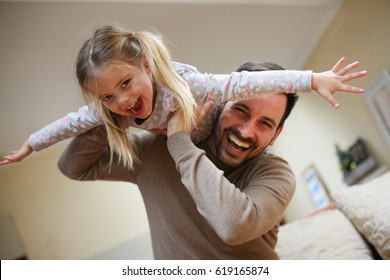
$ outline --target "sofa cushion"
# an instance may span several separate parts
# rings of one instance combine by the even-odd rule
[[[368,244],[358,232],[344,214],[338,209],[334,209],[320,212],[312,216],[288,223],[280,227],[278,242],[276,246],[276,251],[279,255],[280,259],[285,260],[328,260],[332,259],[345,260],[373,259],[373,255]]]
[[[390,172],[388,172],[383,175],[367,183],[359,185],[355,185],[347,188],[341,188],[334,191],[331,194],[337,205],[346,215],[357,229],[372,245],[383,259],[390,259]]]

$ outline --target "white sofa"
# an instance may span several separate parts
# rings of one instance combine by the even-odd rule
[[[342,259],[346,260],[363,259],[390,259],[390,171],[367,183],[341,188],[331,193],[333,199],[336,206],[334,209],[325,209],[316,214],[284,225],[280,227],[279,238],[276,249],[281,259],[292,260],[309,259],[313,260],[330,259]]]

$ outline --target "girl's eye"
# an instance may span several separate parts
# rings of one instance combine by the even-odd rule
[[[105,96],[101,99],[103,103],[107,103],[111,101],[109,100],[112,100],[112,95],[107,95]]]
[[[121,84],[121,88],[123,88],[127,87],[130,81],[128,78],[127,80],[126,80]]]

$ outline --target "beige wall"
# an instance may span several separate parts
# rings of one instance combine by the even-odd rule
[[[113,246],[146,233],[148,228],[144,207],[137,188],[128,184],[92,182],[75,182],[67,179],[59,173],[56,163],[64,144],[60,144],[20,164],[0,169],[0,215],[12,214],[29,257],[33,259],[79,259],[90,258]],[[378,160],[390,165],[390,154],[361,96],[337,94],[342,106],[339,110],[335,110],[314,94],[303,95],[274,148],[277,152],[289,160],[298,177],[310,162],[316,165],[329,187],[334,188],[341,186],[341,175],[338,169],[333,146],[336,142],[345,148],[360,135],[367,140],[370,149]],[[384,67],[390,68],[390,38],[389,34],[390,22],[390,2],[386,0],[347,0],[338,16],[305,68],[319,71],[328,70],[340,56],[346,56],[350,61],[358,59],[371,74],[355,84],[366,87]],[[65,94],[77,90],[72,75],[72,57],[79,47],[80,43],[85,36],[86,22],[92,22],[102,11],[97,9],[83,14],[85,7],[81,6],[73,17],[44,13],[37,10],[23,11],[24,18],[39,28],[45,27],[38,24],[39,20],[62,20],[80,32],[75,34],[64,28],[56,30],[66,35],[61,40],[70,37],[74,39],[67,50],[69,56],[57,61],[59,57],[52,49],[46,52],[40,51],[35,54],[43,58],[48,56],[57,63],[66,64],[66,69],[61,70],[70,74],[54,73],[52,83],[70,85],[61,89]],[[300,180],[298,180],[298,189],[286,215],[287,220],[293,220],[303,216],[313,210]],[[235,61],[219,65],[223,69],[230,69],[245,58],[239,56]],[[199,59],[206,70],[217,66]],[[21,15],[22,11],[18,9],[13,18],[18,19]],[[47,109],[68,111],[71,109],[57,107]],[[31,53],[25,53],[24,62],[31,58]],[[61,76],[65,81],[55,80],[54,76]],[[121,13],[120,21],[125,21],[126,16]],[[28,38],[17,38],[23,43]],[[187,55],[177,50],[182,57]],[[44,36],[38,40],[47,40]],[[42,88],[49,85],[42,83]],[[42,124],[47,122],[42,117]],[[52,44],[48,41],[48,49]],[[74,104],[73,109],[80,104]],[[5,26],[5,30],[12,30]],[[44,62],[42,67],[47,67]]]
[[[338,110],[333,109],[316,95],[302,95],[295,110],[286,124],[286,128],[275,147],[276,151],[289,160],[298,178],[298,188],[293,200],[286,214],[286,219],[290,221],[306,215],[313,209],[303,185],[301,174],[310,163],[314,164],[330,189],[346,186],[342,183],[342,175],[338,168],[334,145],[337,142],[341,148],[346,149],[360,136],[365,140],[369,150],[380,164],[390,165],[390,148],[386,143],[361,95],[339,93],[335,95],[342,105]],[[339,13],[306,65],[304,69],[316,69],[316,71],[324,71],[332,67],[332,62],[343,56],[347,57],[348,62],[359,60],[362,66],[358,68],[368,70],[368,76],[352,83],[360,87],[368,87],[371,83],[384,68],[390,69],[390,0],[346,0]]]
[[[68,179],[59,172],[56,164],[64,145],[60,144],[55,148],[44,152],[33,158],[28,159],[21,164],[0,170],[0,217],[7,214],[11,214],[19,231],[21,239],[29,259],[82,259],[91,258],[129,239],[141,236],[149,231],[145,209],[137,187],[128,183],[108,182],[78,182]]]

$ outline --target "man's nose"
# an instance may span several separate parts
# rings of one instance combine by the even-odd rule
[[[254,136],[255,128],[254,130],[255,123],[251,121],[247,121],[242,123],[241,123],[238,129],[240,133],[243,138],[253,138]]]

